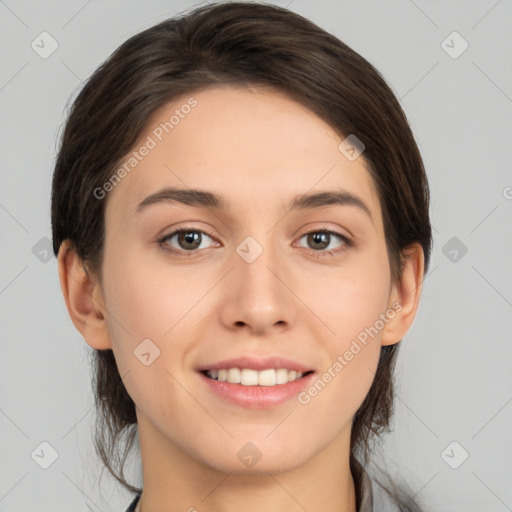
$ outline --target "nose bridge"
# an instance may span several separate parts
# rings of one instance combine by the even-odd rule
[[[279,292],[278,288],[282,285],[274,274],[277,268],[281,267],[279,256],[276,249],[271,242],[271,237],[267,236],[262,240],[263,236],[259,235],[259,241],[254,236],[248,236],[237,246],[236,251],[238,257],[240,261],[237,262],[237,277],[246,293],[252,292],[254,298],[258,297],[262,300],[268,300],[275,299],[274,295]]]
[[[242,322],[259,331],[264,330],[279,322],[291,322],[291,318],[293,309],[291,293],[283,283],[287,281],[284,275],[280,277],[283,271],[285,264],[270,236],[258,235],[261,242],[252,236],[247,236],[236,248],[236,252],[233,256],[235,264],[229,282],[231,302],[228,315],[224,320],[232,324]]]

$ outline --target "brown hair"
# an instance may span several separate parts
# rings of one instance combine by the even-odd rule
[[[270,87],[301,103],[329,124],[341,136],[356,135],[365,145],[364,157],[379,194],[392,277],[396,281],[401,275],[401,253],[410,243],[419,242],[423,248],[427,272],[432,242],[429,215],[429,189],[421,157],[405,115],[393,93],[377,70],[367,61],[341,41],[301,16],[286,9],[261,3],[229,2],[204,6],[160,23],[128,39],[88,79],[71,107],[62,137],[53,176],[52,203],[53,250],[56,256],[63,241],[68,239],[87,268],[100,277],[104,240],[104,216],[106,200],[98,200],[92,192],[104,184],[141,135],[151,114],[173,99],[214,84],[255,85]],[[123,469],[137,432],[135,407],[122,382],[111,350],[94,350],[95,390],[98,415],[95,442],[98,453],[113,476],[132,491],[140,491],[125,480]],[[350,464],[356,487],[357,508],[361,500],[361,466],[355,455],[362,452],[365,464],[370,460],[370,439],[389,428],[394,396],[393,373],[399,344],[381,347],[380,360],[372,386],[353,419]],[[418,510],[413,499],[402,510]]]

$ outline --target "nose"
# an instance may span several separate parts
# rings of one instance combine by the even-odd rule
[[[255,243],[254,239],[250,240],[245,244],[240,244],[230,263],[234,265],[224,281],[223,297],[221,307],[221,320],[228,329],[246,329],[253,335],[263,336],[270,335],[276,330],[280,332],[288,328],[296,322],[298,307],[300,303],[294,295],[291,273],[287,271],[285,258],[269,246],[262,247],[262,253],[258,248],[259,244]]]

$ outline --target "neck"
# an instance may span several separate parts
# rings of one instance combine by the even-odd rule
[[[200,461],[181,450],[158,431],[143,417],[139,417],[139,437],[141,450],[143,474],[143,492],[136,512],[155,512],[161,510],[181,510],[193,512],[237,512],[242,509],[246,512],[264,511],[269,512],[305,512],[356,512],[355,487],[349,464],[350,450],[350,430],[344,432],[311,459],[299,466],[285,472],[267,471],[244,473],[233,471],[221,471]]]

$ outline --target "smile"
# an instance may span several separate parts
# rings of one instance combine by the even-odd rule
[[[209,378],[221,382],[228,382],[234,384],[240,384],[244,386],[267,386],[267,387],[286,384],[300,379],[304,376],[313,372],[298,372],[294,370],[289,370],[284,368],[274,369],[267,369],[259,371],[252,369],[228,368],[230,369],[208,370],[203,373]]]

